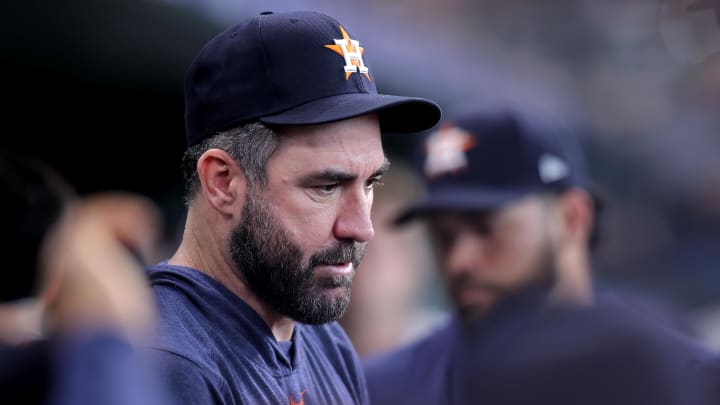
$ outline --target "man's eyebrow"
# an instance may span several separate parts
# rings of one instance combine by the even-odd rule
[[[356,180],[358,176],[354,174],[335,169],[328,169],[318,172],[312,173],[305,177],[305,181],[324,181],[347,182]],[[383,176],[389,170],[390,166],[389,160],[386,157],[381,167],[370,176],[371,178]]]
[[[304,178],[308,181],[324,181],[345,182],[352,181],[356,179],[357,175],[335,169],[328,169],[318,172],[312,173]]]

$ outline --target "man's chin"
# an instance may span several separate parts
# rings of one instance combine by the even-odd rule
[[[341,289],[346,290],[350,290],[352,283],[352,275],[336,275],[329,277],[324,277],[316,278],[316,284],[321,291],[330,290],[336,290]]]
[[[463,306],[465,307],[460,307],[456,310],[461,321],[466,324],[478,321],[482,319],[490,312],[491,306]]]
[[[486,295],[481,298],[477,297],[474,297],[478,299],[468,300],[470,299],[462,300],[456,299],[455,304],[459,316],[462,322],[473,322],[484,318],[494,307],[497,301],[497,296]]]
[[[349,304],[351,292],[351,282],[347,281],[341,281],[335,280],[319,287],[315,293],[318,299],[324,303],[324,305],[333,306],[341,306],[344,302],[345,307]]]
[[[316,305],[320,307],[316,307],[309,311],[305,311],[297,316],[289,316],[297,321],[308,324],[319,325],[329,323],[338,320],[345,312],[349,304],[349,289],[338,288],[323,291],[321,296],[316,297]]]
[[[463,288],[457,289],[452,292],[452,298],[460,314],[468,313],[469,314],[478,314],[482,315],[489,311],[498,299],[498,294],[494,291],[486,288],[470,287],[465,287]]]

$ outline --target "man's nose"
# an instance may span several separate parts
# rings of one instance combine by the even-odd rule
[[[485,255],[485,239],[483,236],[471,231],[463,230],[456,237],[451,244],[445,257],[445,262],[442,270],[449,275],[475,268],[482,265]]]
[[[339,239],[350,240],[361,243],[367,242],[373,238],[374,234],[374,228],[371,220],[372,196],[372,192],[368,193],[362,192],[347,199],[345,203],[339,209],[338,216],[335,223],[334,230],[335,237]]]

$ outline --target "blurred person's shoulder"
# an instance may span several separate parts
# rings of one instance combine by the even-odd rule
[[[393,364],[396,366],[403,367],[401,363],[414,361],[441,356],[448,344],[456,339],[458,335],[460,326],[458,320],[454,318],[446,318],[443,322],[439,322],[422,336],[420,336],[409,342],[393,349],[370,355],[364,356],[362,360],[363,366],[367,369],[372,370],[376,368],[384,368],[388,365]]]
[[[687,316],[678,308],[668,301],[654,295],[623,289],[618,289],[600,288],[596,293],[597,306],[608,311],[629,312],[628,316],[635,316],[647,322],[653,323],[658,327],[664,328],[692,337],[697,336],[697,332],[693,327]]]
[[[470,328],[463,338],[462,358],[457,358],[453,364],[459,369],[453,390],[460,403],[471,403],[472,395],[481,393],[490,400],[501,398],[507,404],[536,403],[612,403],[695,404],[706,392],[704,385],[708,375],[701,365],[708,360],[707,353],[691,339],[679,333],[668,333],[668,329],[649,319],[641,312],[629,309],[622,302],[602,301],[595,306],[579,308],[551,308],[538,312],[533,316],[517,318],[511,323],[497,324],[492,328]]]
[[[447,379],[450,361],[459,333],[459,325],[457,320],[451,319],[446,322],[424,337],[397,349],[363,358],[362,361],[371,402],[375,404],[418,403],[447,403],[449,399],[447,388]]]

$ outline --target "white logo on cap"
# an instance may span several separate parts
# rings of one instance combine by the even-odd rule
[[[342,39],[334,39],[335,45],[325,45],[325,47],[334,51],[344,57],[345,61],[344,69],[347,80],[352,73],[356,73],[358,72],[365,75],[370,81],[369,70],[364,64],[362,56],[364,52],[364,48],[359,45],[359,41],[351,39],[343,27],[339,26],[342,35]]]
[[[545,154],[540,157],[538,164],[540,178],[545,183],[550,183],[561,179],[569,175],[569,167],[563,160],[556,156],[548,154]]]
[[[424,168],[425,174],[429,177],[434,177],[445,173],[458,171],[467,167],[468,163],[465,152],[475,145],[475,141],[473,137],[470,133],[455,126],[445,126],[429,136],[426,142],[426,149],[427,155]]]

